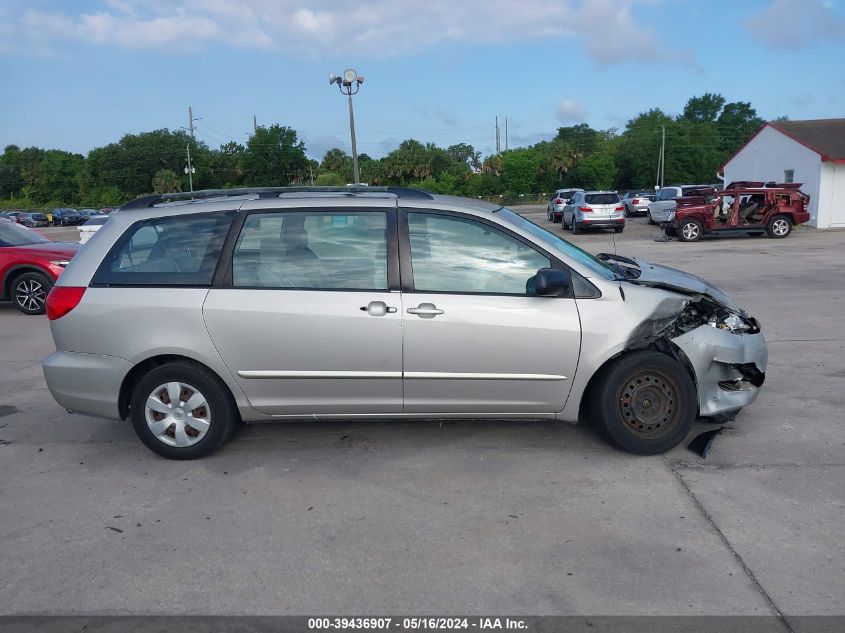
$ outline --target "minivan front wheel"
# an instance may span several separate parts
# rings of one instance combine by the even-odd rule
[[[604,437],[620,448],[633,454],[650,455],[665,452],[680,443],[690,431],[697,413],[696,390],[693,381],[681,363],[666,355],[650,351],[640,351],[625,355],[603,369],[590,393],[588,405],[591,420]]]
[[[234,428],[238,415],[236,407],[225,385],[213,374],[201,367],[187,362],[174,362],[157,367],[142,377],[133,390],[130,415],[134,430],[143,443],[155,453],[170,459],[193,459],[203,457],[215,451],[228,437]]]

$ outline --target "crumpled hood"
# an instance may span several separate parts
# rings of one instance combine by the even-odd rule
[[[633,279],[626,280],[632,283],[642,285],[662,288],[685,294],[699,294],[707,296],[731,310],[744,316],[744,311],[736,305],[729,296],[705,280],[701,278],[674,268],[652,263],[638,258],[632,258],[640,268],[640,277]]]

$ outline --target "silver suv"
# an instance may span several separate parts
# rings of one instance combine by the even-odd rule
[[[208,455],[222,444],[238,423],[265,420],[344,418],[543,418],[573,422],[587,418],[615,445],[633,453],[656,454],[677,445],[688,433],[695,418],[736,410],[755,401],[764,378],[768,352],[758,324],[724,294],[700,278],[640,260],[605,254],[595,257],[507,209],[492,204],[399,188],[350,187],[338,189],[256,189],[156,195],[136,200],[111,215],[64,271],[48,299],[47,310],[57,351],[42,362],[47,383],[57,402],[69,411],[130,421],[141,441],[167,458],[186,459]]]

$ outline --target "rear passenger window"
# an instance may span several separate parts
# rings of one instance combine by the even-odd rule
[[[96,285],[173,285],[210,286],[225,237],[234,216],[234,211],[229,212],[180,215],[143,221],[133,224],[114,245],[95,274],[92,283]]]
[[[387,290],[387,217],[385,212],[371,211],[354,212],[302,211],[251,214],[245,221],[233,253],[232,268],[233,286],[241,288]]]

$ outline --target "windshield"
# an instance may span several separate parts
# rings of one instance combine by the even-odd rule
[[[11,222],[0,220],[0,247],[17,246],[21,246],[39,243],[47,243],[50,241],[37,233],[19,225]]]
[[[586,251],[572,244],[555,234],[528,220],[507,208],[502,208],[498,213],[516,226],[537,237],[552,242],[555,246],[569,257],[586,266],[591,270],[608,280],[615,280],[617,276],[613,269],[607,264],[601,261]]]

